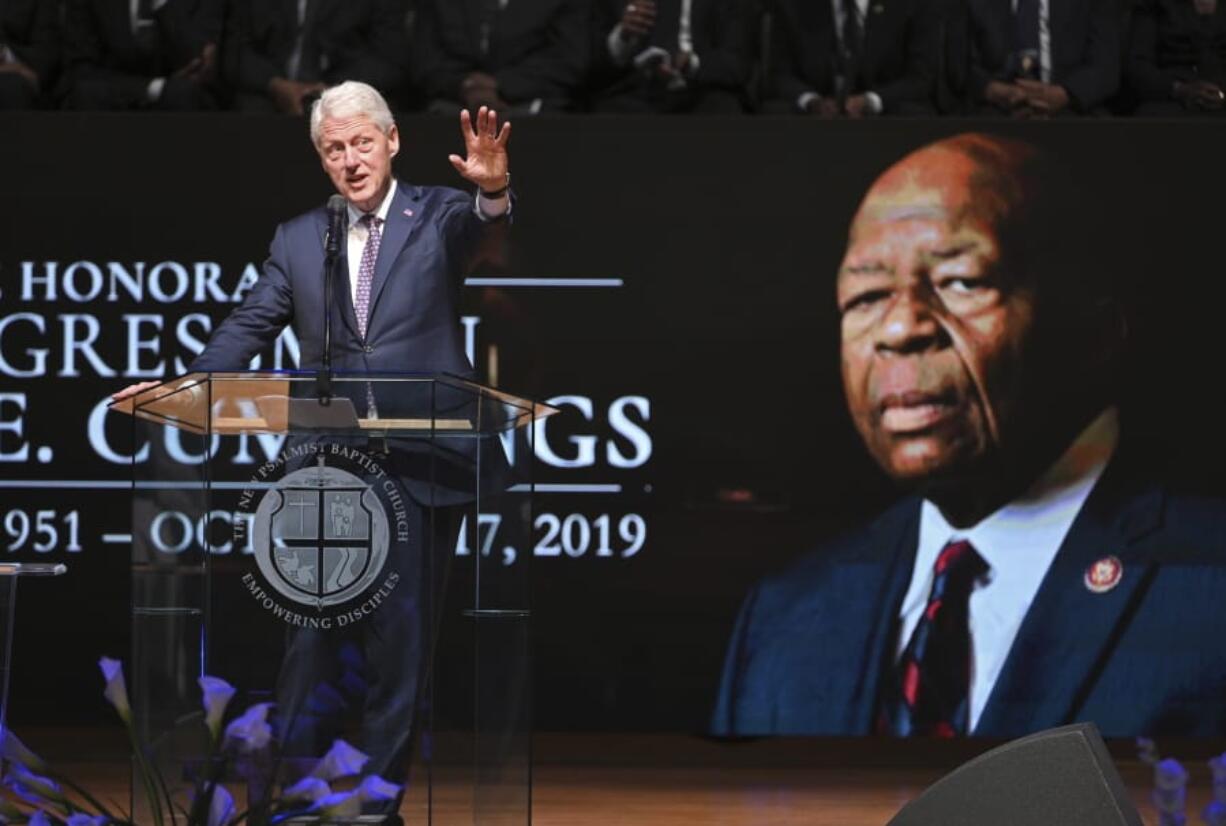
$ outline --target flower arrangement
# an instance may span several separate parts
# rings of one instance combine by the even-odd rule
[[[1138,738],[1136,742],[1140,761],[1152,767],[1154,787],[1151,796],[1158,818],[1158,826],[1184,826],[1188,823],[1186,811],[1186,790],[1190,772],[1175,758],[1162,759],[1158,753],[1154,741],[1147,738]],[[1213,798],[1201,813],[1202,822],[1210,826],[1226,826],[1226,753],[1208,760],[1213,783]]]
[[[275,738],[268,716],[272,703],[257,703],[225,723],[226,712],[237,689],[220,678],[209,676],[199,678],[209,751],[185,805],[176,801],[165,779],[151,762],[134,726],[121,662],[103,657],[99,663],[105,683],[104,695],[117,712],[130,738],[136,774],[151,822],[140,826],[271,826],[292,817],[315,816],[325,820],[359,815],[364,804],[396,801],[402,788],[375,775],[361,776],[369,756],[339,739],[303,778],[272,795],[261,795],[241,811],[223,780],[231,767],[251,781],[255,772],[261,772],[268,781],[276,774]],[[0,824],[28,824],[32,826],[138,826],[131,813],[103,804],[85,789],[51,767],[5,728],[0,753],[6,767],[3,783],[12,796],[0,795]]]

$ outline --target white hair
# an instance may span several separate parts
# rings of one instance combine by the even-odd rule
[[[326,89],[314,103],[310,115],[310,134],[313,145],[319,146],[323,120],[327,118],[340,118],[366,116],[385,134],[389,133],[395,122],[387,102],[373,86],[357,81],[347,81]]]

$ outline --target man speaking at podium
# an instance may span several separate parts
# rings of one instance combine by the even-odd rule
[[[722,735],[1016,736],[1068,723],[1092,720],[1109,736],[1226,734],[1226,651],[1218,633],[1226,619],[1226,507],[1156,480],[1158,470],[1134,437],[1123,438],[1117,403],[1125,329],[1116,253],[1127,250],[1120,228],[1072,163],[1017,140],[962,134],[921,148],[892,166],[871,186],[854,217],[837,282],[843,383],[851,417],[871,456],[890,477],[916,490],[865,528],[851,533],[756,586],[745,601],[728,652],[712,729]]]
[[[473,118],[466,110],[460,117],[467,157],[449,156],[457,172],[476,187],[476,194],[443,187],[417,186],[395,180],[391,165],[400,148],[400,135],[386,101],[371,85],[348,81],[323,92],[310,113],[310,135],[325,171],[347,204],[348,222],[330,312],[332,364],[339,373],[447,373],[471,377],[454,299],[467,262],[487,228],[507,220],[511,210],[507,148],[511,124],[498,125],[497,113],[482,106]],[[322,206],[279,225],[262,275],[237,309],[216,329],[188,372],[241,371],[290,324],[299,338],[302,369],[319,369],[324,362],[325,259],[328,213]],[[362,623],[360,648],[378,675],[368,680],[364,699],[362,747],[371,754],[365,771],[398,781],[407,767],[423,669],[430,645],[420,558],[388,561],[402,572],[395,599]],[[328,716],[315,707],[339,679],[345,655],[328,633],[297,628],[291,633],[278,687],[281,720],[297,719],[293,733],[281,732],[286,750],[293,756],[319,756],[328,742],[309,720]],[[117,401],[158,383],[145,382],[116,393]],[[376,416],[360,393],[352,393],[358,412]],[[413,481],[402,471],[400,481],[413,493]],[[418,508],[419,532],[429,521]],[[395,469],[401,460],[394,454],[387,459]]]
[[[344,253],[349,277],[337,279],[332,317],[332,361],[338,371],[442,372],[471,375],[453,297],[466,260],[487,227],[506,218],[510,210],[507,144],[511,129],[509,121],[498,128],[497,113],[482,106],[473,120],[465,110],[460,114],[467,158],[449,157],[456,171],[479,188],[475,195],[444,187],[415,186],[394,180],[391,162],[400,150],[400,135],[387,104],[373,86],[351,81],[326,90],[312,108],[309,131],[325,172],[348,205],[348,231]],[[242,370],[290,324],[299,338],[302,370],[320,368],[323,354],[324,278],[324,241],[328,226],[327,212],[321,207],[287,221],[276,229],[262,275],[241,304],[214,332],[205,348],[190,365],[189,372]],[[119,400],[158,383],[150,381],[127,388],[114,396]]]

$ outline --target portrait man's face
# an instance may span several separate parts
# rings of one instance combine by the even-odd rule
[[[322,123],[318,148],[322,163],[337,192],[363,212],[376,210],[386,194],[391,177],[391,163],[399,148],[398,130],[394,124],[386,135],[367,115],[345,118],[325,118]]]
[[[1030,279],[1007,278],[1001,229],[1011,211],[981,185],[981,168],[964,154],[938,145],[911,155],[881,176],[869,191],[853,221],[848,246],[837,277],[837,298],[841,319],[841,367],[851,415],[871,454],[887,473],[899,480],[918,480],[957,474],[976,467],[1008,438],[1021,413],[1021,366],[1034,337],[1037,303]]]

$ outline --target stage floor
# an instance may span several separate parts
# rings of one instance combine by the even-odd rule
[[[634,824],[638,826],[741,826],[778,825],[882,826],[908,800],[986,745],[814,740],[721,743],[674,735],[619,735],[606,737],[544,734],[536,737],[536,761],[533,773],[532,822],[538,826],[574,826],[578,824]],[[111,732],[55,730],[17,730],[27,743],[103,799],[127,800],[127,780],[123,744]],[[1188,823],[1196,823],[1210,793],[1208,771],[1203,758],[1214,751],[1210,743],[1171,748],[1190,771]],[[436,824],[473,824],[471,813],[461,802],[467,795],[441,771],[436,787]],[[1120,756],[1118,766],[1147,825],[1158,823],[1149,801],[1150,770],[1134,758]],[[406,802],[405,821],[410,824],[426,822],[420,809]],[[1111,744],[1118,756],[1129,744]],[[518,821],[497,819],[498,826]]]

